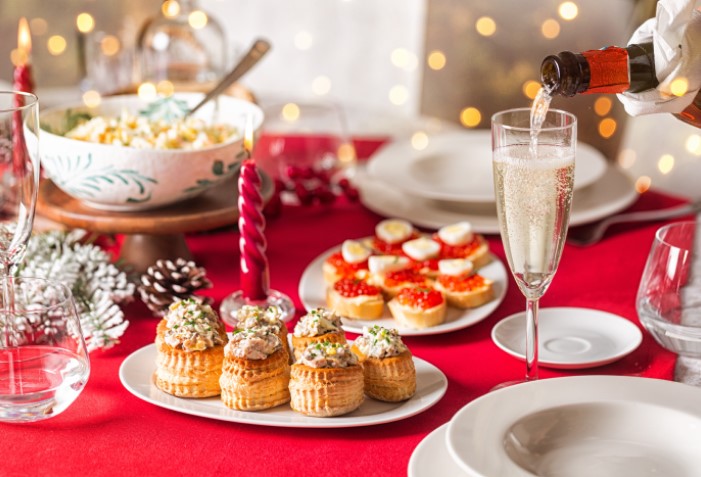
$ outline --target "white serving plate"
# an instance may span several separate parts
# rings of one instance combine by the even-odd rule
[[[370,175],[400,190],[406,194],[422,198],[448,201],[494,203],[495,199],[492,177],[491,131],[487,130],[461,130],[428,136],[428,146],[418,151],[408,139],[395,140],[384,146],[371,157],[366,166]],[[606,159],[601,152],[589,145],[580,142],[577,146],[574,189],[587,187],[601,178],[607,167]]]
[[[701,475],[699,455],[701,448],[701,389],[675,382],[647,378],[614,376],[578,376],[540,380],[510,386],[487,394],[463,407],[449,422],[446,439],[448,450],[459,467],[470,476],[501,477],[563,476],[572,477],[611,477],[616,476],[655,477],[664,476],[689,477]]]
[[[280,427],[317,428],[335,428],[369,426],[402,420],[422,412],[436,404],[445,394],[447,387],[447,378],[438,368],[424,360],[413,357],[416,370],[417,386],[415,395],[407,401],[396,403],[381,402],[367,397],[358,409],[346,415],[327,418],[310,417],[293,411],[287,404],[263,411],[254,412],[238,411],[227,408],[218,397],[199,399],[191,399],[179,398],[166,393],[157,388],[153,381],[153,376],[156,369],[155,363],[157,352],[155,344],[150,344],[134,352],[126,358],[120,367],[119,374],[120,380],[126,389],[138,398],[160,407],[174,411],[206,418],[245,424]]]
[[[420,442],[411,455],[408,466],[408,477],[460,477],[469,476],[458,465],[453,459],[448,451],[446,443],[446,436],[449,423],[445,423],[433,431]]]
[[[508,282],[508,274],[503,264],[496,256],[492,256],[492,261],[487,265],[479,269],[479,274],[494,281],[495,299],[477,308],[462,310],[449,306],[446,316],[446,321],[439,325],[422,329],[415,329],[403,326],[392,317],[386,305],[383,316],[376,320],[354,320],[342,317],[343,330],[362,335],[364,327],[378,325],[389,328],[395,328],[403,336],[417,336],[439,334],[459,330],[477,323],[488,317],[502,302],[506,293]],[[298,291],[300,299],[305,308],[309,310],[319,307],[326,307],[326,290],[327,286],[323,279],[323,263],[328,256],[340,250],[340,245],[321,254],[308,265],[301,277]]]
[[[593,309],[560,307],[540,309],[538,313],[539,355],[538,364],[546,367],[564,369],[577,369],[601,366],[617,360],[633,352],[642,343],[642,332],[634,323],[618,315]],[[520,312],[503,319],[492,329],[492,339],[500,349],[521,360],[525,360],[525,346],[526,316],[525,312]]]

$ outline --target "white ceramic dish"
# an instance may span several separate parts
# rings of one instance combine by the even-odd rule
[[[391,328],[396,328],[402,336],[411,336],[439,334],[458,330],[472,325],[481,321],[490,315],[499,305],[503,300],[507,289],[508,279],[507,272],[501,261],[496,257],[492,255],[492,261],[487,265],[479,269],[479,274],[494,281],[495,299],[477,308],[465,310],[449,307],[446,316],[446,322],[436,326],[422,329],[414,329],[402,326],[393,319],[386,306],[382,317],[376,320],[354,320],[342,318],[343,329],[348,332],[362,334],[363,327],[375,325]],[[326,306],[326,299],[325,295],[327,286],[324,281],[322,267],[324,260],[331,254],[340,250],[340,246],[326,251],[310,263],[304,271],[300,280],[298,292],[301,302],[307,310]]]
[[[642,332],[634,323],[618,315],[593,309],[560,307],[561,308],[543,308],[538,312],[539,328],[539,364],[545,367],[564,369],[576,369],[600,366],[613,362],[629,354],[639,346],[642,340]],[[525,360],[525,311],[510,316],[500,321],[492,330],[492,339],[499,348],[518,359]]]
[[[418,151],[407,139],[396,140],[384,146],[371,157],[367,165],[369,174],[409,195],[430,199],[449,201],[494,203],[495,199],[492,177],[491,146],[491,132],[487,130],[464,130],[447,132],[429,136],[427,148]],[[577,148],[577,162],[575,170],[575,190],[592,184],[601,178],[607,167],[606,159],[600,152],[591,146],[580,142]]]
[[[123,361],[119,371],[120,380],[126,389],[138,398],[155,405],[174,411],[206,418],[232,422],[275,427],[326,428],[359,427],[386,423],[408,418],[424,411],[436,404],[445,394],[447,387],[447,378],[438,368],[422,359],[414,357],[417,377],[417,393],[409,400],[399,403],[386,403],[367,398],[357,410],[347,415],[330,418],[319,418],[306,416],[295,412],[286,404],[266,411],[254,412],[235,411],[224,406],[219,397],[200,399],[183,399],[168,394],[158,389],[153,382],[153,377],[157,352],[155,344],[150,344],[134,352]]]
[[[469,475],[463,471],[453,459],[448,451],[446,443],[446,437],[448,426],[448,422],[437,428],[424,438],[414,450],[410,458],[408,466],[408,477],[469,477]]]
[[[450,421],[446,439],[449,452],[462,470],[472,476],[529,477],[539,476],[596,477],[626,476],[647,477],[671,476],[680,477],[698,476],[701,468],[698,457],[701,428],[701,389],[680,383],[646,378],[614,376],[579,376],[547,379],[511,386],[487,394],[463,407]]]
[[[48,176],[62,191],[94,208],[116,211],[130,211],[150,209],[181,201],[195,196],[234,174],[245,155],[243,148],[243,135],[249,116],[255,133],[263,122],[263,111],[255,104],[224,95],[201,108],[194,116],[209,124],[226,123],[236,128],[237,134],[224,143],[196,150],[170,149],[143,149],[75,140],[60,135],[66,132],[68,120],[78,112],[96,116],[119,117],[124,110],[134,115],[155,105],[134,95],[120,95],[103,99],[98,107],[89,108],[80,103],[49,109],[41,113],[41,159]],[[194,106],[204,95],[197,93],[181,93],[169,99],[160,99],[161,110],[177,108],[184,101],[188,107]]]
[[[356,179],[362,203],[371,210],[383,216],[402,218],[422,227],[435,228],[465,220],[471,223],[475,231],[482,233],[499,233],[499,226],[494,204],[470,204],[430,200],[407,194],[385,182],[372,177],[365,172],[359,171]],[[603,177],[588,187],[575,191],[569,224],[575,226],[598,220],[620,211],[632,204],[638,196],[629,177],[615,166],[609,166]]]

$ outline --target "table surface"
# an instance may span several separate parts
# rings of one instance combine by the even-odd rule
[[[39,423],[16,425],[0,424],[0,474],[4,476],[47,475],[225,475],[290,476],[405,475],[411,452],[427,434],[450,419],[460,408],[501,382],[524,377],[524,364],[499,350],[490,339],[490,330],[500,319],[524,309],[524,300],[510,276],[506,299],[490,317],[471,327],[442,335],[404,338],[414,355],[432,363],[445,373],[450,384],[442,400],[425,412],[401,421],[369,427],[338,429],[304,429],[268,427],[211,420],[162,409],[134,397],[119,383],[118,370],[123,360],[133,352],[153,342],[158,319],[138,300],[125,308],[130,324],[119,346],[91,354],[91,375],[85,390],[70,408],[55,418]],[[567,245],[555,280],[541,303],[542,307],[566,306],[594,308],[618,314],[640,326],[635,309],[635,294],[652,240],[659,223],[614,227],[603,242],[585,249]],[[269,219],[266,230],[272,287],[290,295],[302,313],[297,291],[298,282],[306,266],[321,253],[346,239],[371,235],[381,217],[356,204],[343,199],[330,206],[285,207],[280,216]],[[203,293],[215,299],[215,308],[226,295],[238,289],[239,261],[238,232],[233,228],[188,235],[186,239],[197,263],[205,268],[215,287]],[[642,345],[630,355],[605,367],[573,371],[558,371],[541,368],[540,378],[596,374],[638,376],[673,379],[676,356],[660,348],[645,331]],[[630,210],[652,209],[676,205],[682,200],[649,191],[640,197]],[[500,260],[506,261],[499,236],[487,236],[491,249]],[[360,151],[367,156],[374,146],[366,143]]]

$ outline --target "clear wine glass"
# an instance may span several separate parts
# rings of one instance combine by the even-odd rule
[[[573,189],[577,126],[576,117],[569,113],[557,110],[543,111],[542,124],[539,130],[531,127],[531,108],[523,108],[498,112],[492,118],[493,166],[496,200],[501,235],[508,263],[517,285],[526,298],[526,381],[538,379],[538,349],[537,316],[539,300],[548,288],[558,267],[567,232]]]
[[[87,382],[90,370],[89,358],[80,325],[80,321],[71,292],[66,286],[58,282],[43,279],[22,277],[11,280],[13,302],[10,309],[4,299],[0,305],[0,313],[5,321],[3,342],[0,346],[0,422],[32,422],[52,417],[64,411],[78,396]]]

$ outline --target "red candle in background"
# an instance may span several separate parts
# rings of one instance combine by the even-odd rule
[[[26,18],[22,17],[19,22],[18,29],[18,45],[14,59],[15,68],[13,78],[13,90],[20,91],[34,93],[34,84],[31,71],[31,35]]]
[[[244,148],[248,155],[248,159],[244,160],[241,167],[238,183],[239,196],[238,201],[240,241],[240,277],[241,289],[244,297],[252,301],[265,301],[269,291],[269,269],[266,254],[266,240],[264,235],[265,221],[263,214],[263,199],[261,193],[261,179],[254,160],[251,156],[253,141],[252,117],[247,122],[245,131]]]

